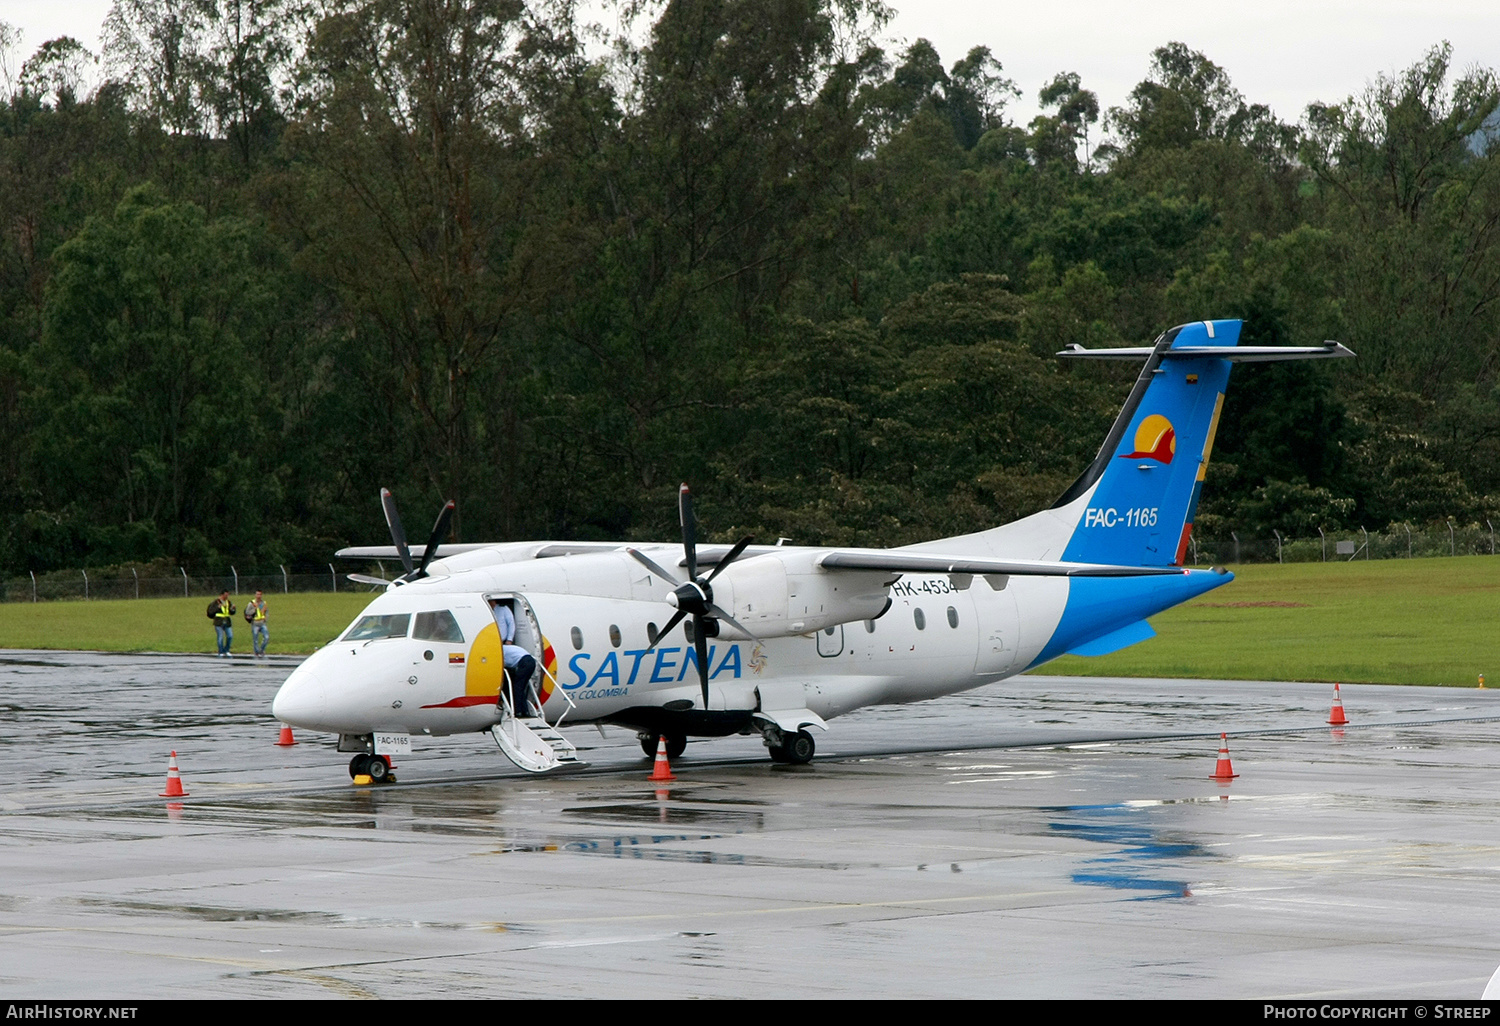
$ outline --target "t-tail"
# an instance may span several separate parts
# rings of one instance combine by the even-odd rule
[[[1240,320],[1192,322],[1167,331],[1150,347],[1092,350],[1073,345],[1058,355],[1086,359],[1145,360],[1141,373],[1094,461],[1052,507],[1053,513],[1078,517],[1060,558],[1065,561],[1146,566],[1184,565],[1188,552],[1193,525],[1221,415],[1232,363],[1345,357],[1354,355],[1336,341],[1313,347],[1239,347]]]

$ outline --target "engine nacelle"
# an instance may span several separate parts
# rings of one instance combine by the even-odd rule
[[[890,604],[889,587],[900,575],[889,571],[828,571],[816,565],[817,552],[794,551],[783,554],[766,554],[737,561],[713,582],[714,602],[729,613],[748,630],[761,638],[810,634],[834,625],[879,617]],[[743,639],[741,633],[728,623],[720,623],[720,636]]]

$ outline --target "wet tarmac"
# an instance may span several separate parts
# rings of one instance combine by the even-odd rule
[[[291,660],[0,652],[0,746],[8,771],[0,790],[0,995],[10,998],[335,997],[1037,997],[1478,998],[1500,961],[1500,698],[1494,690],[1344,686],[1349,728],[1326,727],[1331,685],[1027,677],[921,705],[863,711],[834,721],[809,767],[772,766],[757,739],[695,742],[674,766],[678,781],[658,790],[631,732],[580,726],[567,731],[592,767],[562,777],[531,778],[508,766],[487,736],[418,741],[390,786],[354,787],[331,738],[308,735],[281,749],[268,705]],[[189,796],[174,803],[158,797],[174,749]],[[1236,780],[1214,782],[1218,732],[1227,730]]]

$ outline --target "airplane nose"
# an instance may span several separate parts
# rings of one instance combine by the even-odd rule
[[[325,714],[327,703],[326,691],[317,676],[304,665],[295,669],[278,691],[272,703],[272,713],[277,720],[292,726],[317,729]]]

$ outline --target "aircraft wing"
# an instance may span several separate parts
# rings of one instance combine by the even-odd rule
[[[1061,577],[1126,577],[1183,575],[1189,571],[1180,566],[1154,567],[1024,560],[1004,560],[879,550],[836,550],[824,554],[815,561],[827,569],[878,570],[905,573],[929,573]]]
[[[546,542],[537,544],[535,551],[525,558],[540,559],[621,549],[630,543],[622,542]],[[381,546],[359,546],[340,549],[335,554],[336,558],[355,559],[388,559],[399,560],[399,553],[394,545]],[[512,543],[485,542],[481,543],[445,543],[439,545],[435,557],[440,559],[505,544],[517,549],[525,547]],[[414,559],[420,560],[425,551],[425,545],[414,545],[409,550]]]
[[[395,545],[384,546],[361,546],[339,549],[335,554],[336,558],[347,559],[383,559],[400,560],[400,555]],[[434,558],[450,557],[462,553],[491,547],[491,543],[473,543],[469,544],[439,544]],[[410,546],[410,553],[414,559],[420,560],[425,553],[425,545]]]

